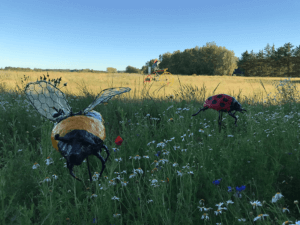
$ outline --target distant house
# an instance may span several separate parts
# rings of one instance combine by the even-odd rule
[[[233,76],[234,74],[237,75],[242,75],[243,74],[244,76],[244,71],[243,73],[239,67],[238,69],[235,69],[234,73],[233,71]]]

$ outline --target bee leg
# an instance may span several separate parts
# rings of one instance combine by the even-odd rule
[[[73,165],[71,165],[68,161],[67,163],[67,168],[69,169],[70,175],[74,177],[76,180],[81,181],[78,177],[77,178],[73,172]]]
[[[88,156],[86,159],[87,159],[87,164],[90,178],[91,183],[92,182],[92,178],[89,166]]]
[[[98,152],[95,154],[94,155],[99,158],[102,163],[102,169],[100,173],[100,178],[106,166],[105,163],[105,161],[101,155],[100,152]]]
[[[107,154],[107,156],[105,160],[105,163],[107,161],[110,154],[108,149],[106,145],[102,145],[105,150]]]

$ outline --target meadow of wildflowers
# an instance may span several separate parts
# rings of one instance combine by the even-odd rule
[[[300,196],[299,113],[299,104],[296,100],[297,92],[289,78],[277,84],[277,95],[261,103],[259,98],[251,99],[234,95],[248,113],[236,115],[238,119],[238,127],[234,127],[234,118],[224,115],[220,134],[218,128],[218,112],[209,109],[205,114],[192,117],[202,106],[205,99],[202,94],[196,95],[197,90],[191,86],[182,87],[175,95],[154,101],[149,94],[142,100],[134,100],[129,92],[111,100],[106,104],[99,105],[94,109],[101,113],[105,121],[106,135],[105,143],[111,152],[104,171],[100,178],[101,162],[95,157],[89,157],[91,171],[94,175],[92,184],[88,178],[86,162],[74,168],[75,174],[84,182],[79,182],[69,175],[64,158],[53,149],[50,136],[54,124],[42,118],[27,101],[23,93],[12,90],[8,91],[4,86],[0,87],[0,201],[0,224],[123,224],[131,225],[180,224],[300,224],[300,212],[298,203]],[[67,95],[69,103],[75,112],[84,109],[94,99],[88,92],[85,97]]]

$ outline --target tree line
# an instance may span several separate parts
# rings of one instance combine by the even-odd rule
[[[13,67],[6,67],[3,69],[1,68],[0,70],[10,70],[14,71],[31,72],[33,71],[38,72],[50,71],[57,72],[84,72],[101,73],[105,73],[108,71],[102,71],[90,69],[83,69],[79,70],[75,69],[71,70],[72,69],[43,69],[37,68],[31,69],[31,68]]]
[[[248,50],[242,53],[241,59],[235,56],[234,52],[228,50],[224,47],[217,46],[213,41],[200,48],[197,45],[195,48],[187,49],[182,52],[178,50],[171,53],[168,52],[162,55],[159,55],[159,69],[169,68],[167,70],[173,74],[184,75],[216,75],[239,76],[274,76],[281,76],[300,77],[300,45],[294,49],[291,48],[295,47],[291,43],[287,43],[275,50],[275,46],[270,47],[269,44],[257,54],[252,51],[249,54]],[[151,59],[140,69],[131,66],[127,66],[125,72],[128,73],[133,73],[148,74],[148,67],[151,67],[151,72],[153,72],[152,66],[154,63],[155,59]]]
[[[293,77],[300,76],[300,45],[294,49],[291,48],[295,47],[290,43],[286,43],[283,47],[279,47],[276,51],[274,44],[271,48],[268,43],[264,50],[260,50],[256,55],[253,50],[249,54],[247,50],[243,52],[241,59],[234,56],[234,52],[228,50],[224,47],[218,47],[214,42],[205,44],[207,45],[200,48],[197,46],[191,49],[187,49],[182,52],[176,51],[172,54],[168,52],[159,56],[160,63],[159,66],[160,69],[167,68],[172,74],[189,75],[195,74],[198,75],[226,75],[233,76],[231,75],[254,76],[291,76]],[[145,64],[151,66],[152,66],[155,59],[152,59]],[[145,74],[148,71],[147,66],[145,66],[141,69]]]
[[[159,69],[169,68],[167,70],[173,74],[184,75],[225,75],[230,76],[234,75],[251,76],[288,76],[295,77],[300,76],[300,45],[294,49],[292,43],[287,43],[275,50],[275,46],[270,47],[269,44],[257,54],[252,51],[249,54],[248,50],[242,53],[241,59],[235,56],[234,52],[229,50],[224,47],[218,46],[213,42],[208,42],[205,46],[186,49],[182,52],[178,51],[164,53],[163,55],[159,55]],[[44,70],[36,68],[32,70],[29,68],[7,67],[3,70],[30,71],[48,71],[71,72],[111,73],[131,73],[148,74],[148,68],[153,66],[155,59],[150,59],[141,69],[130,66],[126,67],[125,71],[117,71],[117,69],[112,67],[107,67],[107,71],[102,71],[90,69],[75,70],[65,69],[48,69]]]
[[[260,50],[256,55],[252,50],[250,54],[246,51],[242,53],[242,57],[238,64],[238,68],[240,73],[244,74],[244,76],[262,76],[281,77],[285,76],[290,77],[300,77],[300,45],[294,49],[291,48],[295,47],[290,43],[283,44],[285,46],[279,47],[276,51],[273,43],[272,49],[268,43],[264,50]]]

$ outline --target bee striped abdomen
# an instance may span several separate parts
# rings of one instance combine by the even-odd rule
[[[54,138],[57,133],[60,137],[64,137],[67,134],[75,130],[83,130],[88,132],[98,137],[103,141],[105,140],[106,136],[105,132],[104,121],[100,113],[97,112],[93,110],[87,114],[87,116],[83,115],[73,116],[67,118],[56,124],[52,131],[51,138],[52,144],[54,148],[58,151],[59,151],[58,145],[59,141]]]

